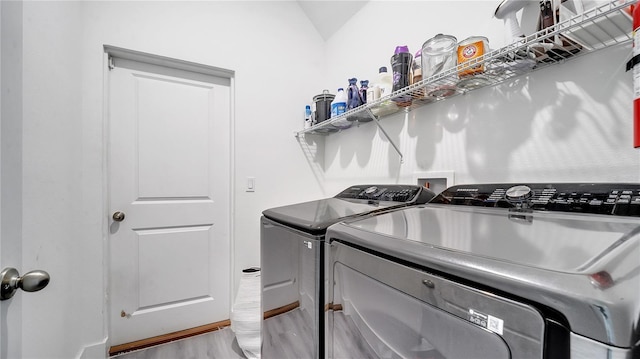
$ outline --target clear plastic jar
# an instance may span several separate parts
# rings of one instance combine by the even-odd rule
[[[422,76],[425,79],[456,66],[455,53],[457,44],[457,40],[454,36],[439,34],[424,43],[422,47],[422,57],[421,62],[422,66]]]

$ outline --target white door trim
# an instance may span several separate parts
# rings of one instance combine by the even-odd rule
[[[156,65],[199,73],[224,78],[233,79],[235,75],[235,71],[225,69],[177,59],[131,50],[108,45],[104,45],[104,52],[113,57],[119,58]]]
[[[104,44],[103,69],[103,148],[102,152],[103,162],[103,215],[102,229],[103,237],[103,262],[106,267],[110,263],[109,238],[109,161],[109,112],[109,82],[108,84],[110,60],[113,57],[199,73],[230,79],[230,85],[229,148],[229,166],[228,170],[229,182],[229,217],[230,263],[231,285],[229,293],[229,302],[232,306],[234,297],[233,292],[236,274],[234,273],[235,233],[234,224],[235,202],[234,198],[235,188],[234,174],[235,168],[235,71],[172,58],[121,48]],[[108,339],[110,325],[109,320],[109,268],[105,268],[104,273],[103,289],[104,295],[103,309],[104,317],[104,332],[107,337],[106,342],[106,350],[111,344],[109,337]],[[107,351],[105,350],[105,358],[109,357]]]

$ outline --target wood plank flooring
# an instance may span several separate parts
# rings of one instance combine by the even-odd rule
[[[368,359],[379,358],[374,351],[362,336],[350,316],[346,316],[342,311],[334,311],[333,358],[336,359]]]
[[[141,350],[122,354],[110,357],[116,359],[246,359],[238,345],[233,332],[229,327],[216,331],[172,342]],[[272,354],[267,358],[266,353],[264,359],[304,358],[311,358],[313,354],[313,348],[311,338],[300,337],[295,334],[304,323],[302,310],[298,309],[267,319],[263,324],[263,328],[277,334],[273,335],[266,334],[263,340],[263,347],[268,344],[273,350]],[[351,319],[340,311],[334,313],[334,359],[364,359],[377,358],[376,354],[362,338],[360,333]]]
[[[229,328],[225,328],[216,331],[176,341],[137,351],[122,354],[110,357],[120,359],[246,359],[238,345],[233,331]]]
[[[309,326],[312,321],[308,316],[307,312],[299,308],[286,313],[271,317],[263,322],[262,345],[262,354],[264,358],[291,359],[299,359],[314,358],[314,344],[311,330]]]

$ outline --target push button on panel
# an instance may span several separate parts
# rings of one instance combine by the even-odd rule
[[[631,200],[631,196],[627,195],[622,195],[617,199],[617,203],[620,204],[629,204]]]
[[[611,200],[615,205],[613,208],[612,213],[618,215],[632,215],[636,210],[634,204],[634,208],[631,208],[631,204],[633,191],[631,190],[613,190],[607,200]]]
[[[485,202],[493,203],[498,201],[504,198],[506,191],[505,189],[499,188],[493,191],[489,197],[485,199]]]
[[[567,198],[567,194],[563,192],[559,193],[555,200],[552,201],[550,206],[549,207],[550,210],[557,211],[567,211],[569,207],[568,199]]]
[[[640,195],[635,196],[631,197],[630,201],[629,210],[629,215],[637,216],[640,215]]]

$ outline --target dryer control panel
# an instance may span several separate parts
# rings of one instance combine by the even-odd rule
[[[538,210],[632,216],[640,217],[640,184],[618,183],[559,183],[555,184],[537,183],[528,184],[512,183],[510,184],[474,184],[453,186],[448,188],[430,202],[434,203],[456,205],[529,209]]]
[[[359,185],[351,186],[335,196],[335,198],[374,201],[387,201],[408,203],[415,204],[423,204],[434,198],[436,194],[428,189],[417,185],[391,185]]]

